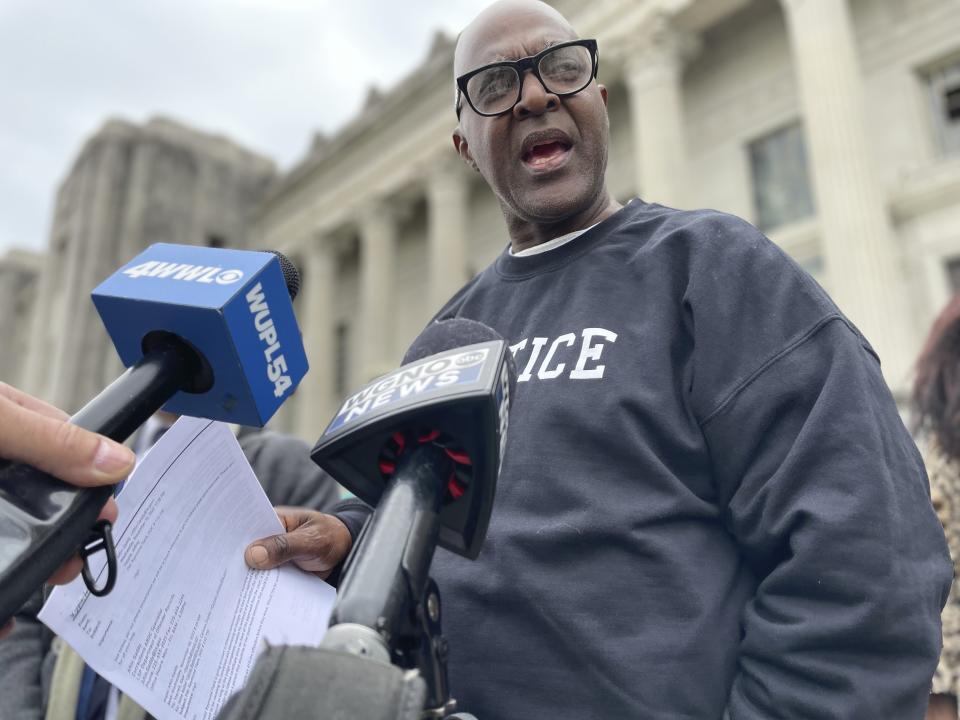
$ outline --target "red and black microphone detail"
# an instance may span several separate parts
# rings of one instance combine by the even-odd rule
[[[442,449],[450,462],[450,469],[446,484],[446,494],[442,504],[453,502],[464,496],[470,486],[473,470],[473,463],[468,453],[459,446],[453,438],[435,429],[425,429],[417,432],[407,433],[400,431],[394,432],[381,451],[378,463],[384,481],[389,481],[396,471],[397,462],[407,448],[413,444],[432,444]]]

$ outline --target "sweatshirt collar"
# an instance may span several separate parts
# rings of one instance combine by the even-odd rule
[[[565,240],[567,236],[550,241],[550,245],[557,244],[547,251],[533,254],[516,256],[510,253],[509,243],[495,262],[495,270],[501,277],[520,279],[556,269],[584,254],[606,237],[611,229],[625,222],[628,217],[627,209],[643,203],[638,199],[632,199],[622,208],[606,219],[582,231],[576,231],[575,237],[564,242],[557,241]]]

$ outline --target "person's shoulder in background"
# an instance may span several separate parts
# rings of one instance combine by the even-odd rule
[[[298,438],[269,430],[256,430],[244,428],[238,434],[238,440],[243,451],[272,504],[305,507],[322,511],[329,511],[341,498],[341,489],[335,480],[312,461],[308,444]]]

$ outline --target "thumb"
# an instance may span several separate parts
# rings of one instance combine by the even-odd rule
[[[245,550],[245,560],[248,566],[255,569],[270,569],[290,560],[294,559],[291,549],[289,538],[298,528],[307,522],[306,518],[294,512],[301,509],[289,507],[275,507],[278,516],[287,533],[262,538],[251,543]]]
[[[0,395],[0,427],[18,429],[14,432],[0,433],[0,457],[28,464],[75,485],[87,486],[117,483],[125,477],[133,467],[135,459],[131,451],[118,443],[57,418],[36,412]]]
[[[295,513],[277,511],[288,530],[285,534],[274,535],[255,541],[248,546],[245,552],[245,560],[250,567],[257,569],[270,569],[289,561],[295,562],[297,566],[306,571],[315,573],[323,577],[327,574],[343,559],[350,547],[349,532],[339,519],[313,511],[307,511],[298,518]]]
[[[262,570],[271,569],[296,558],[298,554],[294,549],[299,547],[296,537],[296,530],[289,533],[274,535],[254,541],[246,548],[244,556],[246,562],[249,567]]]

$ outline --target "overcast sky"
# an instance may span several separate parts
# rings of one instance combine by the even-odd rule
[[[141,122],[156,114],[167,115],[201,129],[222,133],[253,150],[267,154],[285,170],[304,153],[315,130],[334,131],[357,113],[371,84],[384,89],[414,68],[425,56],[434,32],[441,27],[453,35],[485,6],[489,0],[181,0],[0,0],[0,199],[0,256],[10,247],[45,249],[54,194],[85,140],[111,115]]]

